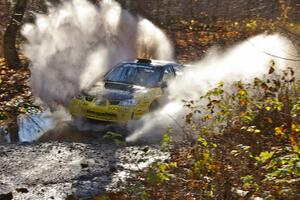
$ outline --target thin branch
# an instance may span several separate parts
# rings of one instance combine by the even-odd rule
[[[272,57],[273,57],[285,60],[293,61],[297,62],[300,61],[300,59],[297,59],[287,58],[273,54],[265,51],[261,49],[260,50],[261,52]],[[246,41],[249,42],[254,48],[258,49],[258,47],[250,41]]]

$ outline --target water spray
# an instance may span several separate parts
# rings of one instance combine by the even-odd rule
[[[185,122],[185,117],[189,111],[180,100],[196,100],[211,89],[217,86],[220,81],[222,81],[229,85],[240,80],[246,83],[251,82],[256,77],[261,78],[268,73],[270,65],[270,61],[276,63],[276,70],[280,71],[284,70],[288,67],[292,67],[296,68],[298,61],[294,56],[292,59],[282,59],[292,57],[289,55],[298,55],[291,41],[282,36],[277,34],[273,35],[266,35],[262,34],[251,38],[233,47],[225,52],[221,52],[216,50],[211,50],[205,58],[199,62],[193,63],[183,71],[183,75],[173,80],[169,85],[170,102],[161,109],[142,118],[141,121],[132,125],[133,134],[125,139],[129,142],[133,142],[146,139],[149,140],[158,140],[157,137],[161,137],[167,128],[175,128],[175,137],[182,138],[183,134],[181,129],[177,127],[183,127]],[[173,111],[170,118],[169,110]]]
[[[126,60],[132,60],[145,55],[151,58],[173,60],[173,49],[171,43],[163,32],[157,27],[149,21],[138,16],[134,16],[125,10],[115,1],[101,1],[99,8],[84,0],[72,0],[63,3],[58,7],[50,8],[48,15],[37,15],[34,24],[25,24],[22,30],[22,34],[27,40],[24,51],[31,63],[30,67],[31,75],[31,87],[34,95],[41,98],[49,107],[54,108],[58,105],[63,105],[67,107],[71,99],[81,91],[89,87],[101,79],[106,72],[120,62]]]

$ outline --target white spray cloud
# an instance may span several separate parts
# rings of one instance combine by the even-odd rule
[[[184,117],[188,112],[180,100],[195,100],[212,88],[216,87],[218,82],[222,81],[226,83],[232,83],[240,80],[244,82],[252,81],[256,77],[262,78],[268,71],[270,67],[270,61],[275,61],[277,70],[282,70],[288,67],[295,67],[300,62],[294,62],[279,58],[278,57],[294,59],[297,60],[297,51],[289,40],[277,34],[275,35],[261,35],[253,37],[224,52],[213,50],[202,60],[193,64],[185,69],[182,76],[178,77],[169,84],[169,92],[171,101],[161,109],[144,117],[138,122],[132,123],[130,126],[135,132],[126,139],[129,143],[138,140],[146,140],[148,141],[152,139],[157,140],[157,136],[161,136],[168,127],[172,127],[177,133],[182,131],[179,127],[184,126]]]
[[[133,16],[121,8],[119,4],[112,0],[103,0],[98,8],[94,6],[85,0],[71,0],[63,3],[58,7],[49,9],[48,15],[37,15],[35,24],[26,24],[23,28],[22,33],[28,41],[25,47],[25,55],[31,60],[31,86],[34,95],[38,96],[47,104],[52,107],[58,104],[67,105],[72,97],[81,90],[87,88],[103,76],[109,68],[122,61],[146,56],[158,59],[172,60],[173,56],[173,48],[165,34],[148,20]],[[240,80],[247,81],[260,76],[267,72],[270,59],[275,60],[278,68],[282,69],[290,65],[286,60],[279,59],[266,54],[266,52],[283,57],[297,57],[297,53],[291,47],[290,41],[278,35],[260,35],[242,43],[225,52],[211,51],[206,58],[186,69],[183,76],[169,84],[170,102],[163,108],[146,116],[141,120],[130,125],[135,130],[133,134],[127,138],[127,141],[134,141],[147,136],[151,137],[156,133],[160,134],[168,127],[179,127],[183,122],[182,118],[186,113],[181,102],[182,99],[195,99],[222,80],[229,83]]]
[[[71,0],[62,3],[59,7],[50,8],[48,15],[36,15],[36,23],[23,25],[22,33],[28,41],[25,47],[25,55],[31,60],[31,87],[34,95],[39,97],[49,106],[53,107],[60,104],[67,106],[71,98],[82,90],[88,87],[98,80],[112,67],[121,61],[134,59],[137,57],[146,55],[158,59],[164,59],[171,60],[173,57],[173,49],[171,44],[163,32],[148,20],[133,16],[128,12],[122,9],[118,3],[112,0],[106,0],[101,2],[99,8],[84,0]]]

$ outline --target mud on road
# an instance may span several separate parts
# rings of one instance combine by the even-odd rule
[[[39,142],[29,144],[6,144],[0,145],[0,199],[6,197],[16,199],[40,200],[43,199],[65,199],[71,195],[78,197],[90,197],[108,191],[115,191],[125,187],[127,178],[134,176],[134,173],[148,166],[156,160],[165,160],[169,158],[168,154],[160,151],[159,147],[155,146],[119,146],[112,142],[101,142],[103,138],[94,132],[84,131],[75,131],[74,127],[64,124],[60,124],[56,129],[48,132],[41,137]]]

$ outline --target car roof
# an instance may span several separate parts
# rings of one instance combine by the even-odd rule
[[[144,66],[155,67],[162,67],[172,64],[177,64],[177,65],[179,64],[173,61],[160,60],[146,59],[136,59],[138,60],[130,61],[125,61],[121,63],[126,64],[132,64]]]

